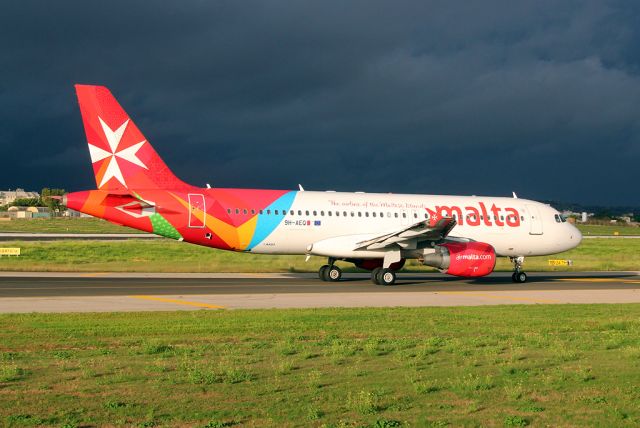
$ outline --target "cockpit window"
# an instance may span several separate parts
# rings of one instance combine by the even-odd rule
[[[559,214],[555,214],[554,217],[555,217],[555,221],[558,223],[561,223],[562,221],[562,220]]]

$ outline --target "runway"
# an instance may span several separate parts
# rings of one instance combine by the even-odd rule
[[[343,307],[428,306],[467,306],[509,304],[616,303],[640,303],[640,272],[582,273],[531,273],[527,284],[513,284],[509,273],[496,273],[488,277],[473,279],[459,279],[439,274],[400,274],[397,286],[387,287],[372,284],[367,274],[345,274],[345,280],[336,283],[319,281],[315,274],[146,274],[66,273],[4,273],[0,274],[0,312],[81,312],[218,309]]]

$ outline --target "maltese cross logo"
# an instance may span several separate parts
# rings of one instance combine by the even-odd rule
[[[137,153],[147,140],[145,140],[124,149],[119,150],[119,146],[130,119],[128,119],[114,131],[99,117],[98,117],[105,136],[109,145],[110,151],[105,150],[89,143],[90,156],[93,164],[109,158],[109,162],[98,187],[100,188],[112,178],[116,179],[125,187],[127,187],[119,162],[123,159],[138,166],[148,169],[146,165],[137,157]]]

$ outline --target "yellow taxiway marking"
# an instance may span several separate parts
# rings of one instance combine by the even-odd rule
[[[502,295],[498,295],[483,293],[476,292],[454,291],[446,291],[444,292],[439,292],[439,294],[459,295],[463,296],[478,297],[493,299],[503,300],[522,301],[536,303],[561,303],[560,301],[551,299],[540,299],[536,298],[522,297]]]
[[[211,309],[225,309],[225,306],[211,304],[200,302],[195,302],[178,299],[171,299],[152,296],[142,295],[129,296],[129,297],[139,299],[155,301],[166,303],[178,304]]]
[[[597,283],[617,283],[636,284],[640,284],[640,280],[631,279],[613,278],[557,278],[556,281],[560,281],[573,282],[579,281]]]
[[[96,277],[104,275],[106,275],[106,273],[102,272],[98,272],[96,273],[86,273],[79,276],[84,277]]]

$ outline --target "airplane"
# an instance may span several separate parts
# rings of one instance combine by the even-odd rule
[[[509,257],[514,266],[511,280],[522,284],[528,279],[523,267],[524,257],[555,254],[579,246],[582,234],[549,205],[516,197],[492,197],[320,191],[290,190],[271,190],[198,187],[187,184],[175,176],[108,89],[103,86],[75,85],[96,181],[97,189],[70,193],[63,196],[63,204],[72,209],[115,223],[180,241],[230,251],[264,254],[283,254],[326,257],[328,262],[319,269],[319,278],[324,281],[340,281],[343,272],[335,262],[344,261],[371,272],[371,280],[378,285],[393,285],[406,260],[413,259],[449,275],[472,278],[488,275],[494,270],[497,257]]]

